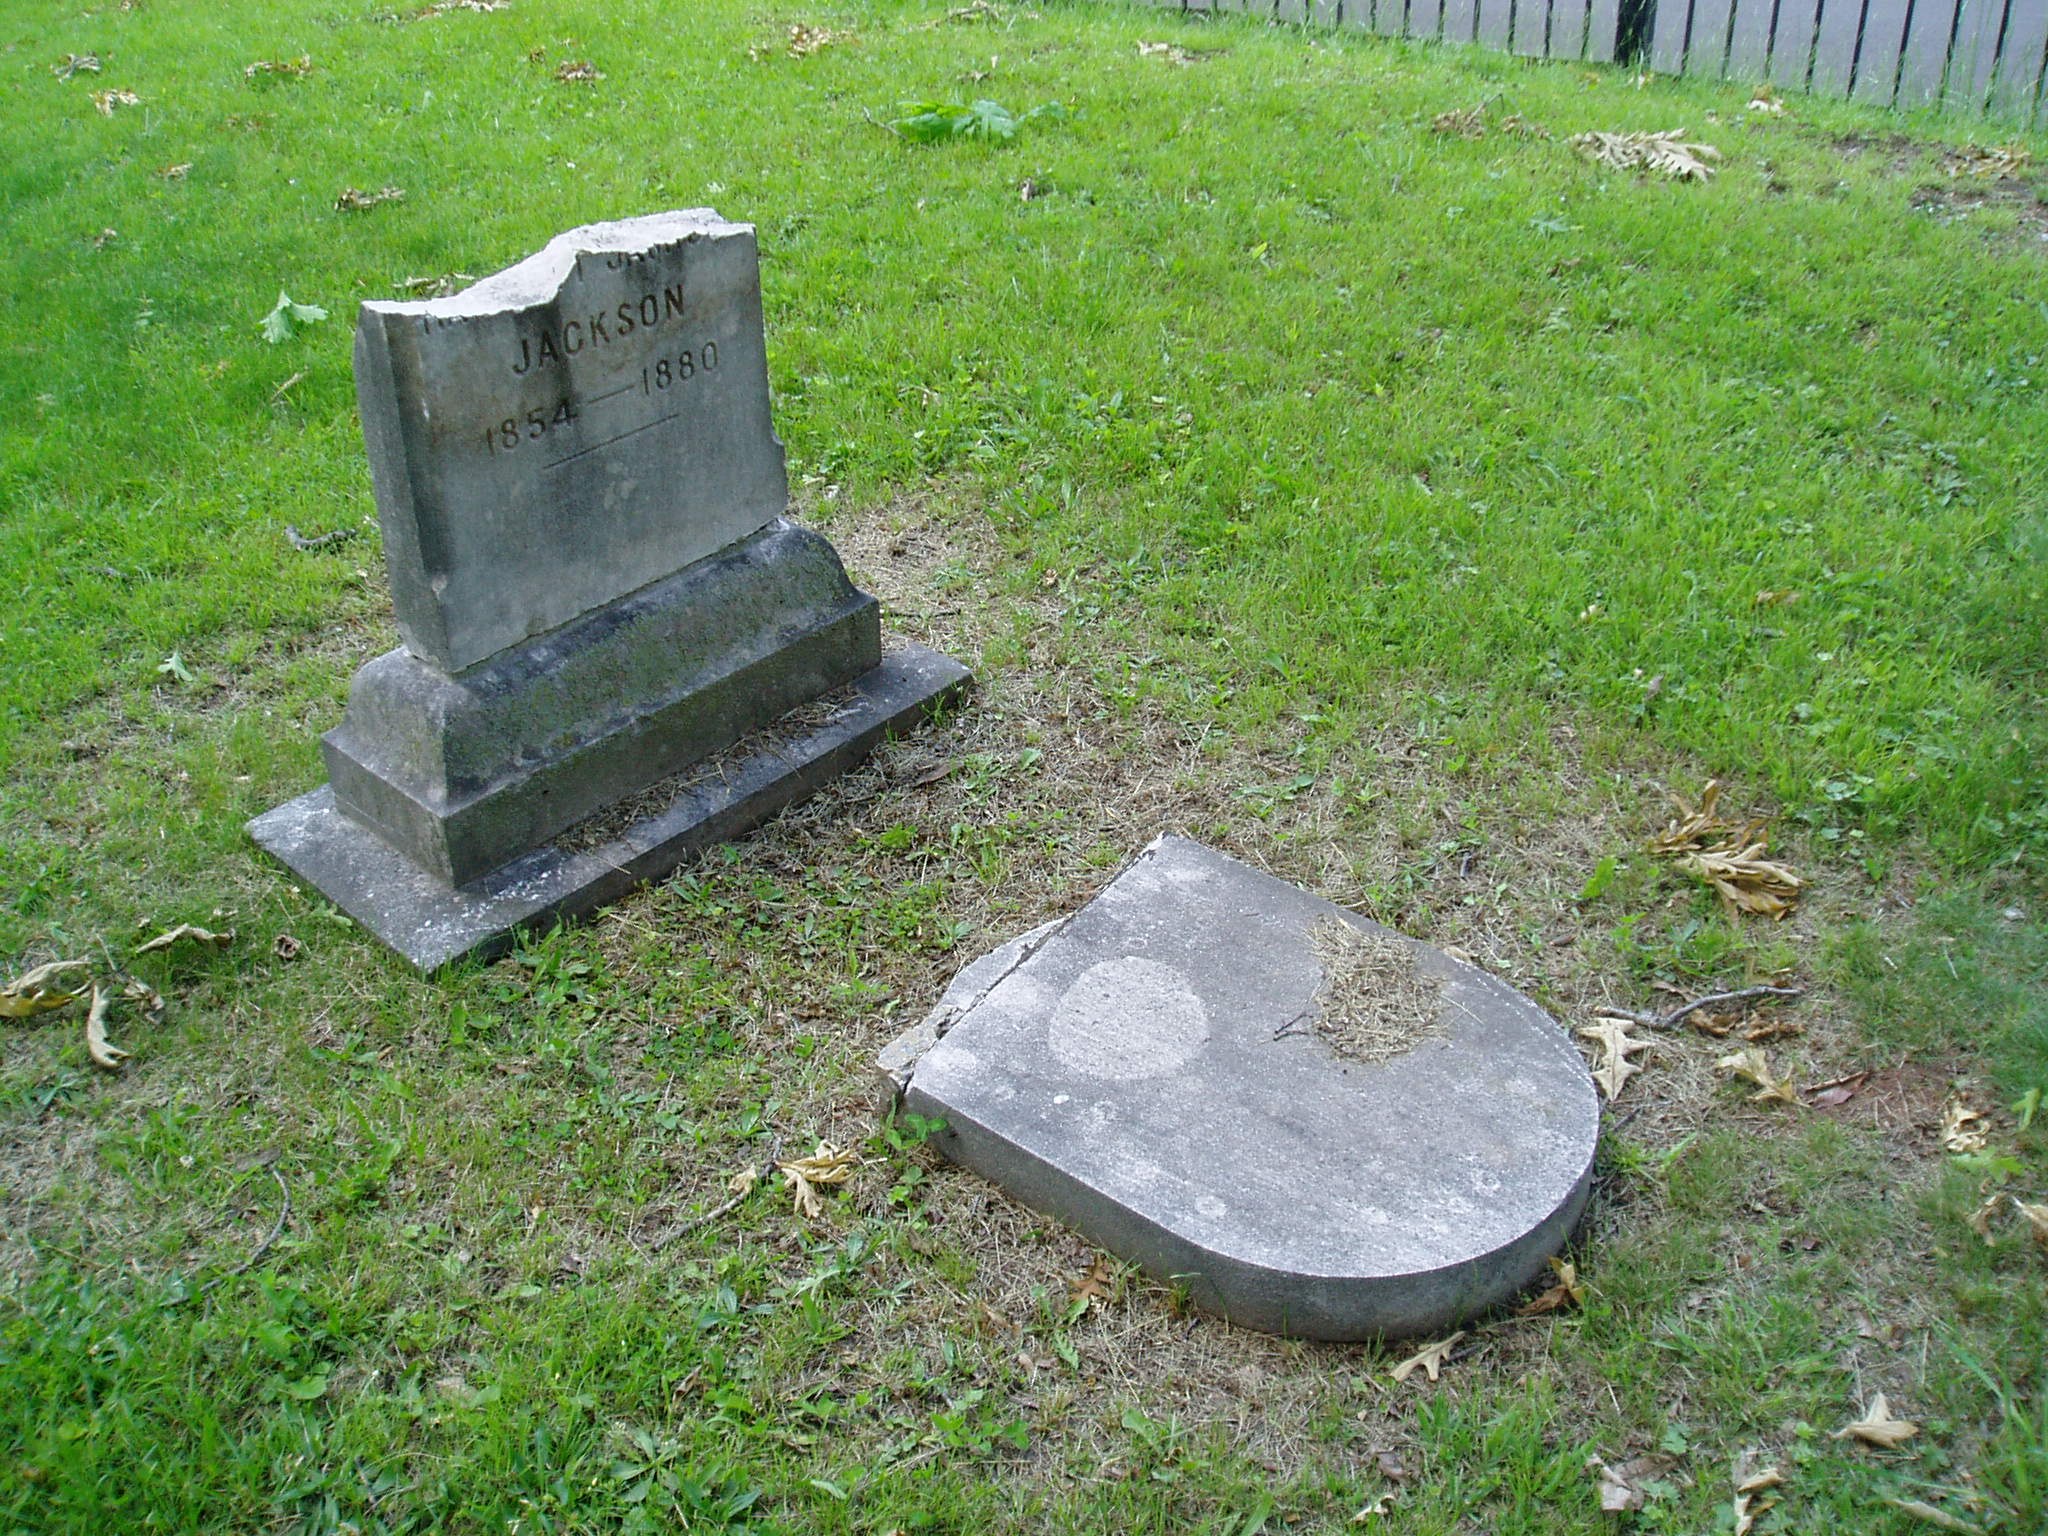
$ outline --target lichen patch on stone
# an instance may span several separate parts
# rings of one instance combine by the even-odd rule
[[[1339,920],[1324,917],[1313,925],[1309,936],[1323,976],[1314,998],[1316,1034],[1340,1057],[1367,1064],[1385,1062],[1447,1033],[1440,1017],[1441,981],[1418,974],[1413,946],[1399,939],[1371,936]]]

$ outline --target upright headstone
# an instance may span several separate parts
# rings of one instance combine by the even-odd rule
[[[1566,1240],[1587,1199],[1600,1112],[1589,1072],[1565,1033],[1530,1000],[1479,969],[1186,839],[1162,837],[1077,913],[1019,938],[966,966],[924,1023],[887,1047],[878,1064],[892,1099],[942,1123],[933,1145],[1236,1323],[1293,1336],[1343,1340],[1437,1332],[1500,1302],[1535,1278]]]
[[[420,968],[503,943],[517,927],[590,908],[796,800],[966,685],[964,668],[919,646],[882,653],[877,603],[853,587],[828,542],[786,520],[787,474],[771,421],[754,230],[701,208],[572,229],[526,260],[444,300],[364,304],[355,336],[358,394],[402,645],[357,672],[343,721],[322,740],[330,784],[251,822],[253,837]],[[749,750],[749,736],[773,728],[778,739]]]

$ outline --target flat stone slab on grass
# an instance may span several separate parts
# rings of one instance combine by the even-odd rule
[[[1588,1069],[1562,1029],[1529,999],[1484,972],[1184,838],[1162,837],[1082,910],[986,955],[962,971],[933,1015],[886,1051],[880,1064],[910,1112],[945,1120],[934,1146],[1236,1323],[1291,1336],[1340,1340],[1433,1333],[1507,1299],[1529,1283],[1563,1244],[1587,1200],[1599,1107]]]

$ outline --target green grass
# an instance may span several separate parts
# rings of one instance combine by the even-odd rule
[[[1390,1529],[1576,1532],[1597,1521],[1585,1459],[1674,1454],[1639,1529],[1731,1529],[1729,1465],[1754,1447],[1790,1478],[1759,1531],[1923,1529],[1886,1499],[1932,1501],[1991,1531],[2048,1522],[2043,1260],[2011,1224],[1983,1244],[1964,1223],[1991,1187],[2048,1199],[2044,1135],[2001,1107],[2048,1083],[2048,620],[2047,177],[1988,188],[1945,174],[1940,147],[2001,129],[1810,102],[1752,117],[1742,89],[1078,3],[952,21],[937,3],[514,5],[416,20],[288,2],[0,17],[14,151],[0,167],[0,572],[0,955],[12,970],[186,919],[238,930],[234,947],[133,962],[173,1003],[163,1026],[118,1019],[129,1067],[96,1075],[69,1016],[6,1029],[0,1100],[0,1530],[1332,1530],[1387,1492]],[[776,412],[801,504],[892,597],[891,625],[974,657],[984,698],[794,819],[502,964],[414,979],[245,844],[243,819],[311,786],[354,665],[393,642],[349,370],[350,312],[417,279],[495,271],[573,223],[703,203],[759,226]],[[1433,1387],[1391,1387],[1387,1351],[1265,1342],[1190,1316],[1138,1275],[1076,1312],[1073,1240],[870,1121],[861,1064],[970,954],[1079,899],[1162,824],[1216,840],[1414,933],[1463,944],[1576,1024],[1593,1004],[1788,975],[1812,987],[1803,1038],[1772,1046],[1806,1082],[1871,1068],[1898,1103],[1834,1118],[1750,1106],[1694,1036],[1662,1043],[1607,1130],[1582,1310],[1491,1331]],[[1815,884],[1792,923],[1736,924],[1637,850],[1662,817],[1651,785],[1715,774]],[[766,1192],[706,1230],[659,1242],[773,1144],[860,1140],[875,1161],[809,1226]],[[1581,161],[1572,133],[1684,125],[1727,156],[1708,187],[1640,181]],[[903,100],[1064,104],[1007,143],[909,144],[879,126]],[[1880,1389],[1923,1433],[1891,1454],[1830,1438]],[[1947,1157],[1932,1133],[1951,1090],[1991,1115],[1987,1160]],[[334,316],[273,347],[257,331],[280,289]],[[1491,101],[1477,142],[1431,133],[1434,115]],[[782,47],[798,20],[842,35],[805,59]],[[1185,68],[1136,50],[1158,37],[1213,51]],[[304,54],[310,76],[246,78],[246,64]],[[407,194],[363,213],[334,208],[346,186]],[[361,536],[300,554],[283,527]],[[103,70],[58,80],[52,63],[91,51]],[[143,98],[102,117],[91,90]]]

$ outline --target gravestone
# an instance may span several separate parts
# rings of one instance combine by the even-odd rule
[[[787,520],[784,453],[772,430],[754,230],[701,208],[572,229],[530,258],[443,300],[363,304],[354,344],[358,394],[401,645],[356,673],[343,721],[322,739],[329,784],[249,823],[254,838],[419,968],[503,946],[520,926],[585,910],[768,818],[964,688],[965,669],[920,646],[883,652],[877,602],[854,588],[824,538]]]
[[[1502,1301],[1532,1281],[1564,1243],[1586,1200],[1600,1116],[1590,1073],[1564,1032],[1529,999],[1477,968],[1182,838],[1158,839],[1078,913],[1018,938],[964,968],[928,1019],[886,1049],[878,1063],[887,1093],[910,1112],[943,1120],[933,1146],[1237,1324],[1292,1336],[1340,1340],[1433,1333]]]

